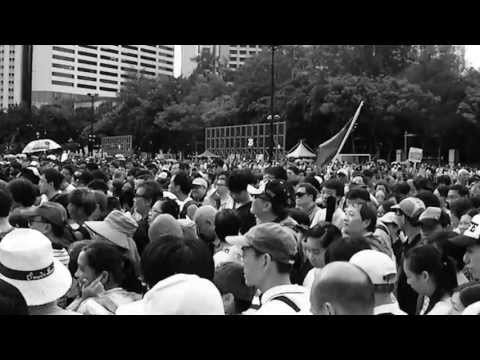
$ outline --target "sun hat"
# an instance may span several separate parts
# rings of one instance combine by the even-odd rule
[[[206,180],[200,177],[196,177],[198,178],[193,179],[192,184],[194,186],[201,186],[207,188],[208,188],[208,184]]]
[[[48,201],[38,206],[24,211],[21,214],[30,217],[40,216],[49,222],[59,226],[65,225],[67,218],[67,213],[64,207],[60,204],[55,202]]]
[[[242,247],[251,246],[260,252],[268,253],[275,261],[288,264],[293,264],[297,253],[297,243],[292,232],[287,230],[284,226],[276,223],[264,223],[252,227],[246,234],[237,236],[226,236],[226,242],[232,245],[236,245]]]
[[[367,273],[374,285],[391,284],[395,282],[397,271],[394,261],[386,254],[375,250],[368,250],[360,250],[350,258],[349,262],[359,267]]]
[[[192,274],[175,274],[159,282],[147,292],[142,300],[121,306],[117,310],[116,315],[224,315],[223,301],[220,292],[211,281]]]
[[[404,214],[410,218],[414,218],[419,215],[426,209],[425,205],[423,201],[417,198],[413,197],[410,197],[403,199],[400,203],[391,207],[392,210],[396,209],[400,209]]]
[[[132,238],[135,232],[138,227],[138,223],[134,220],[132,216],[126,214],[118,210],[114,210],[102,221],[88,221],[84,223],[87,228],[107,239],[119,247],[129,250],[131,249],[129,238]]]
[[[18,228],[5,235],[0,244],[0,278],[14,286],[19,290],[25,299],[28,306],[36,306],[46,304],[55,301],[67,293],[71,286],[72,282],[72,278],[67,268],[56,259],[54,258],[52,246],[50,240],[40,232],[32,229]]]
[[[399,227],[400,229],[401,225],[398,218],[397,217],[394,212],[390,211],[389,211],[380,218],[379,217],[379,221],[384,223],[385,224],[394,224],[398,227]]]

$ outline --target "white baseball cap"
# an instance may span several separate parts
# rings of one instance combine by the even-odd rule
[[[376,250],[362,250],[352,256],[349,262],[359,267],[367,273],[374,285],[381,285],[394,283],[397,273],[395,264],[389,256]]]
[[[194,179],[193,178],[192,185],[201,186],[207,188],[208,188],[208,184],[206,180],[200,177],[198,177]]]
[[[211,281],[201,278],[197,275],[185,274],[175,274],[159,282],[147,292],[142,300],[121,306],[117,310],[116,315],[224,315],[224,310],[222,298],[220,292]]]

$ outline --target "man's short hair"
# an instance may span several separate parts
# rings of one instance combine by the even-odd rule
[[[410,185],[406,182],[400,182],[394,186],[394,192],[403,195],[407,195],[409,194],[411,190]]]
[[[345,237],[334,240],[329,246],[325,254],[325,264],[336,261],[349,261],[352,256],[356,253],[362,250],[371,249],[371,247],[367,240],[363,237]]]
[[[184,171],[182,170],[176,173],[173,179],[173,182],[175,186],[179,186],[182,193],[186,194],[190,193],[190,192],[192,188],[192,181],[191,177]]]
[[[286,170],[281,166],[272,166],[274,167],[269,167],[263,172],[266,174],[268,174],[274,177],[275,179],[287,181],[288,178]]]
[[[43,175],[44,175],[47,182],[48,183],[53,183],[53,186],[55,190],[60,190],[61,185],[64,179],[64,176],[58,171],[52,168],[48,168],[43,171]]]
[[[305,188],[306,194],[312,196],[314,202],[316,200],[318,193],[314,186],[308,183],[301,183],[297,185],[297,188]]]
[[[346,196],[346,199],[352,201],[357,200],[361,200],[367,203],[370,202],[370,195],[368,191],[365,189],[358,188],[350,190],[349,190]]]
[[[330,179],[324,183],[323,186],[325,188],[331,189],[336,191],[336,195],[337,197],[341,197],[344,196],[344,185],[339,180],[335,179]]]
[[[447,175],[441,175],[437,177],[437,184],[444,184],[446,186],[450,186],[451,184],[451,180],[449,176]]]
[[[441,197],[447,198],[446,197],[448,196],[449,186],[447,185],[442,184],[437,187],[437,190]]]
[[[178,219],[180,210],[179,206],[175,200],[169,198],[165,198],[161,200],[161,203],[160,208],[162,213],[171,215],[176,219]]]
[[[370,222],[367,228],[368,233],[369,232],[374,232],[375,230],[377,219],[377,212],[374,206],[370,203],[368,203],[360,205],[359,211],[360,215],[362,221],[369,220]]]
[[[159,183],[153,180],[147,180],[149,181],[145,181],[139,185],[137,191],[141,188],[143,188],[145,192],[144,193],[143,197],[147,199],[152,201],[152,204],[156,201],[161,197],[162,197],[163,193],[162,189]]]
[[[95,210],[97,205],[96,202],[96,198],[92,190],[84,188],[82,189],[76,189],[71,192],[68,199],[70,203],[77,207],[81,208],[87,217],[91,215]]]
[[[232,171],[228,178],[228,182],[227,180],[229,190],[234,193],[239,193],[246,190],[249,184],[253,185],[256,181],[255,177],[252,172],[248,169],[240,169]]]
[[[469,192],[468,188],[464,186],[459,184],[455,184],[455,185],[450,186],[449,190],[457,191],[460,196],[463,197],[469,196]]]
[[[160,281],[178,273],[189,274],[194,274],[212,281],[214,277],[214,265],[213,258],[206,244],[198,240],[180,237],[172,235],[165,235],[149,243],[142,253],[141,262],[142,273],[145,281],[149,287],[152,287]]]
[[[226,236],[238,235],[240,230],[241,224],[241,220],[237,213],[232,209],[224,209],[216,213],[215,218],[215,231],[217,235],[221,241],[225,241]]]
[[[11,209],[12,203],[12,198],[10,194],[7,190],[1,189],[0,190],[0,218],[7,218],[9,215]]]
[[[108,186],[103,180],[99,179],[95,179],[91,181],[87,186],[89,189],[96,190],[103,192],[105,194],[109,193],[108,192]]]
[[[9,182],[7,187],[11,194],[14,201],[20,204],[25,207],[29,207],[35,204],[36,198],[38,194],[38,188],[31,181],[24,178],[19,178],[13,180]]]

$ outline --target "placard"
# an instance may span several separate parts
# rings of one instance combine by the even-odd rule
[[[408,160],[414,163],[419,163],[422,161],[423,155],[423,149],[419,148],[411,147],[409,150],[409,155]]]

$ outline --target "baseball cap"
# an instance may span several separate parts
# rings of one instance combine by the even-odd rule
[[[421,222],[427,220],[431,220],[440,221],[440,218],[442,210],[438,207],[427,207],[422,213],[420,216],[419,221]]]
[[[397,273],[395,264],[389,256],[376,250],[362,250],[353,255],[349,261],[351,263],[359,267],[367,273],[374,285],[394,284]]]
[[[287,207],[288,199],[287,189],[285,181],[275,179],[265,183],[261,183],[258,188],[251,185],[247,185],[247,192],[251,195],[259,197],[262,196],[266,196],[270,202],[277,202]]]
[[[48,201],[32,209],[26,210],[22,214],[28,217],[32,217],[39,216],[43,218],[49,222],[59,226],[65,225],[67,218],[67,214],[65,208],[61,204],[54,202]]]
[[[414,197],[410,197],[403,199],[400,203],[391,207],[391,209],[400,209],[407,217],[412,218],[416,217],[417,216],[422,212],[424,211],[426,207],[422,200],[419,199]]]
[[[294,264],[294,258],[297,252],[297,243],[292,232],[287,230],[284,226],[276,223],[264,223],[252,227],[246,234],[239,236],[227,236],[226,239],[227,243],[242,247],[246,247],[250,246],[263,253],[268,253],[275,261],[288,264]]]
[[[467,230],[461,235],[456,236],[450,240],[451,242],[459,246],[467,247],[473,245],[480,245],[480,214],[473,216],[471,224]]]
[[[379,221],[383,222],[385,224],[394,224],[398,226],[399,227],[401,227],[401,225],[397,217],[394,212],[390,211],[391,212],[388,212],[380,218],[379,217]]]
[[[206,188],[208,188],[208,184],[206,180],[200,177],[196,177],[198,178],[193,179],[192,184],[194,186],[202,186]]]

